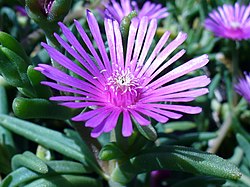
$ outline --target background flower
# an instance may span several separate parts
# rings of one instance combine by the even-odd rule
[[[184,42],[187,37],[186,33],[181,33],[171,42],[165,47],[170,33],[166,32],[161,38],[151,53],[149,53],[149,49],[152,43],[157,27],[157,23],[156,19],[152,19],[149,23],[149,17],[144,17],[139,21],[136,17],[131,22],[127,44],[127,50],[123,49],[122,38],[117,20],[105,19],[105,29],[110,52],[110,60],[105,48],[104,43],[101,36],[99,27],[95,18],[91,12],[87,11],[87,21],[92,34],[100,53],[100,57],[79,22],[75,21],[75,25],[82,38],[95,60],[93,61],[70,30],[63,24],[59,23],[63,33],[68,42],[64,41],[57,33],[55,36],[58,41],[65,50],[81,63],[82,68],[54,48],[44,43],[42,45],[48,52],[51,58],[66,68],[82,77],[84,80],[79,79],[66,74],[52,66],[41,64],[36,69],[40,71],[49,78],[59,83],[44,81],[42,83],[58,90],[75,94],[75,96],[57,96],[50,98],[51,100],[60,101],[62,105],[73,108],[83,108],[91,106],[95,106],[95,109],[80,114],[71,119],[75,121],[86,121],[85,126],[95,128],[92,132],[92,137],[98,137],[101,133],[111,131],[116,125],[120,114],[123,118],[122,127],[122,132],[123,136],[129,136],[133,133],[132,119],[142,126],[151,124],[146,115],[162,123],[166,123],[170,118],[177,119],[181,117],[181,113],[196,114],[201,112],[201,108],[183,105],[169,104],[169,102],[186,102],[194,100],[196,97],[208,93],[208,88],[202,88],[211,81],[204,75],[171,84],[166,84],[192,71],[200,68],[208,63],[208,59],[207,55],[203,55],[187,62],[161,76],[160,73],[180,58],[186,51],[182,50],[164,62],[176,48]],[[127,51],[124,58],[124,51]]]
[[[250,10],[250,5],[247,6],[243,5],[238,4],[240,3],[235,3],[235,5],[224,5],[216,10],[213,10],[209,15],[209,19],[208,17],[205,21],[205,26],[207,29],[212,31],[215,35],[220,37],[227,38],[235,40],[249,39],[250,37],[250,16],[249,18]]]
[[[132,11],[135,10],[138,14],[138,18],[140,19],[145,16],[148,16],[148,19],[152,19],[154,18],[159,19],[164,18],[168,16],[168,13],[166,7],[162,7],[162,5],[161,4],[151,3],[150,1],[146,1],[143,5],[141,9],[138,8],[138,5],[136,1],[124,0],[119,1],[121,2],[120,4],[116,1],[115,0],[111,0],[111,3],[106,5],[107,10],[106,11],[106,15],[107,13],[110,17],[111,16],[119,22]]]
[[[245,73],[245,78],[240,78],[238,83],[235,85],[235,89],[237,93],[238,93],[242,96],[250,103],[250,74],[246,72]]]

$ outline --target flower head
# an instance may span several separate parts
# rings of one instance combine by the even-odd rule
[[[201,108],[192,106],[172,104],[176,102],[186,102],[194,100],[195,98],[208,92],[208,88],[202,88],[209,84],[210,79],[204,75],[174,83],[174,80],[204,66],[208,63],[208,55],[203,55],[193,59],[165,73],[166,69],[180,58],[186,51],[182,50],[170,57],[171,53],[185,41],[187,35],[181,32],[172,42],[165,46],[170,34],[168,31],[162,36],[152,52],[149,52],[157,27],[157,20],[153,18],[150,22],[148,17],[144,17],[140,20],[137,18],[133,18],[130,25],[127,45],[127,49],[123,48],[122,38],[118,23],[116,20],[105,18],[104,23],[109,51],[107,53],[100,31],[97,21],[91,12],[87,10],[87,21],[92,35],[98,49],[96,49],[88,36],[78,21],[75,20],[75,26],[81,38],[88,48],[88,53],[74,35],[64,24],[60,23],[59,24],[67,41],[63,40],[57,33],[55,36],[60,45],[79,63],[74,62],[64,55],[52,47],[44,43],[42,45],[47,51],[51,58],[67,69],[82,77],[82,79],[69,75],[49,65],[41,64],[36,69],[43,73],[47,77],[58,82],[43,81],[42,84],[47,85],[55,89],[73,94],[70,96],[60,96],[50,97],[51,100],[60,102],[60,104],[71,108],[81,108],[90,107],[90,111],[84,112],[72,118],[75,121],[84,121],[86,127],[93,127],[92,137],[98,137],[101,133],[110,131],[116,126],[119,116],[122,120],[122,134],[126,137],[131,135],[133,131],[133,120],[143,126],[151,124],[148,116],[162,123],[166,123],[170,118],[177,119],[181,117],[181,113],[196,114],[201,112]]]
[[[120,4],[114,0],[111,0],[111,3],[106,5],[106,14],[112,17],[118,21],[118,22],[122,22],[120,21],[131,12],[134,10],[137,12],[138,16],[139,20],[140,19],[145,16],[147,16],[149,20],[153,19],[154,18],[159,19],[167,17],[169,13],[167,11],[166,7],[162,7],[162,5],[153,3],[149,2],[151,1],[146,1],[141,9],[139,10],[138,6],[136,1],[125,0],[121,0],[120,3]]]
[[[209,19],[208,17],[205,21],[205,26],[207,29],[212,31],[217,36],[234,40],[250,39],[250,5],[247,6],[243,5],[239,5],[239,3],[237,3],[233,6],[234,5],[224,5],[216,10],[213,10],[209,15]]]
[[[234,85],[236,86],[234,86],[237,93],[238,93],[242,96],[250,103],[250,74],[246,72],[243,74],[245,74],[245,78],[240,78],[237,84]]]

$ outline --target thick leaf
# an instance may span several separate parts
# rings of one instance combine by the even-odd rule
[[[135,124],[139,132],[146,138],[151,141],[155,141],[157,138],[157,133],[153,126],[152,125],[142,126],[135,122],[134,124]]]
[[[83,166],[82,164],[70,161],[48,161],[46,163],[49,169],[48,173],[44,174],[40,174],[24,167],[22,167],[16,170],[11,173],[4,179],[0,185],[0,187],[20,186],[25,183],[28,183],[34,180],[48,176],[63,174],[72,174],[81,175],[87,172],[87,171]]]
[[[190,133],[184,134],[180,136],[175,136],[175,138],[173,139],[169,139],[165,141],[164,140],[164,144],[173,145],[188,145],[193,143],[194,142],[208,141],[209,140],[217,137],[217,133],[213,132],[193,132],[195,133]]]
[[[23,166],[27,168],[37,172],[40,173],[44,174],[48,172],[48,168],[46,164],[42,160],[37,157],[31,152],[30,152],[27,151],[22,154],[15,155],[12,159],[12,169],[15,170],[18,168],[23,167]]]
[[[6,128],[13,132],[18,134],[45,147],[56,151],[68,157],[73,159],[78,160],[86,164],[85,156],[84,155],[81,151],[78,145],[76,145],[74,141],[68,138],[63,134],[53,130],[48,129],[32,123],[12,117],[5,115],[0,115],[0,125],[1,125]]]
[[[195,177],[189,178],[187,179],[177,183],[171,186],[174,187],[182,187],[186,186],[189,187],[193,186],[202,187],[220,187],[227,181],[224,179],[218,178],[207,176],[197,176],[199,177]]]
[[[193,122],[189,121],[179,121],[177,122],[170,122],[166,124],[164,124],[158,123],[157,126],[158,128],[162,128],[165,133],[170,133],[176,131],[184,131],[192,129],[198,126]]]
[[[100,187],[102,186],[102,182],[101,184],[100,180],[89,177],[82,176],[68,175],[60,175],[56,176],[51,176],[44,178],[38,179],[27,185],[24,186],[29,187],[45,187],[43,186],[50,187],[57,187],[61,186],[76,187],[81,187],[85,186],[92,187]]]
[[[0,173],[9,174],[7,173],[11,172],[11,157],[14,155],[15,151],[15,146],[12,135],[8,130],[1,126],[0,127]],[[5,90],[3,86],[0,86],[0,114],[7,114],[8,112],[8,103],[7,96]]]
[[[110,142],[109,144],[105,145],[102,149],[99,154],[99,158],[102,160],[106,160],[119,159],[125,157],[125,155],[115,142]]]
[[[212,80],[209,86],[209,92],[208,96],[210,99],[214,96],[214,92],[215,90],[218,86],[221,80],[221,75],[220,74],[216,74]]]
[[[41,80],[42,81],[46,80],[45,76],[38,71],[34,70],[34,68],[33,66],[29,66],[27,70],[27,74],[31,84],[33,88],[36,95],[36,97],[48,99],[51,95],[52,97],[52,92],[50,88],[41,84]]]
[[[1,47],[2,52],[3,52],[10,62],[11,62],[16,65],[17,69],[18,72],[23,82],[23,83],[28,84],[29,82],[28,78],[27,77],[26,71],[27,71],[28,66],[27,62],[24,61],[24,59],[14,52],[7,48],[3,47]]]
[[[0,114],[7,114],[8,112],[8,101],[6,92],[4,87],[2,86],[0,86]]]
[[[89,148],[77,132],[73,130],[69,129],[65,129],[64,131],[66,135],[66,136],[75,141],[75,144],[77,144],[81,150],[81,152],[83,152],[85,157],[87,161],[91,167],[90,171],[91,170],[94,170],[101,175],[103,174],[99,167],[98,168],[98,164],[94,155],[90,150]]]
[[[236,137],[238,142],[240,146],[243,150],[246,158],[248,162],[248,166],[250,166],[250,144],[241,134],[237,134]]]
[[[131,180],[136,174],[155,170],[166,169],[174,170],[192,173],[197,174],[209,175],[223,178],[235,180],[240,178],[241,174],[238,168],[233,164],[213,154],[208,153],[200,151],[190,148],[178,146],[168,146],[164,147],[158,147],[146,150],[142,152],[137,156],[117,166],[114,170],[111,176],[113,180],[121,183],[125,184]]]
[[[16,64],[12,63],[6,56],[2,50],[2,48],[0,45],[0,72],[4,79],[11,85],[17,87],[22,86],[23,84],[20,74],[18,72]]]
[[[14,99],[12,107],[15,114],[17,116],[24,119],[40,118],[51,119],[59,119],[64,120],[69,119],[74,115],[72,110],[68,108],[49,101],[50,100],[45,99],[41,99],[37,98],[31,99],[20,97],[18,97]]]
[[[0,45],[2,45],[2,46],[7,48],[12,51],[18,55],[26,61],[27,65],[30,61],[30,60],[20,43],[14,38],[10,35],[4,32],[0,32]]]

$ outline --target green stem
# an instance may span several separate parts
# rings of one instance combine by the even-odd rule
[[[238,180],[240,181],[248,186],[250,186],[250,178],[247,176],[243,174],[242,174],[241,178]]]
[[[236,41],[233,46],[232,44],[232,85],[233,83],[232,88],[233,86],[233,85],[237,83],[237,79],[240,73],[239,66],[239,45]],[[236,93],[234,89],[232,89],[233,101],[233,106],[231,107],[235,107],[237,104],[239,97],[238,99],[238,94]]]
[[[87,146],[94,156],[94,157],[102,170],[96,167],[94,167],[95,171],[99,174],[105,179],[108,180],[109,177],[104,173],[108,173],[108,162],[106,161],[99,160],[98,156],[100,151],[102,147],[98,140],[90,137],[90,133],[88,128],[86,128],[82,125],[71,122],[70,123],[78,133],[82,139],[84,141],[85,141]]]

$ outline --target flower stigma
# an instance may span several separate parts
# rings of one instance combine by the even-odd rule
[[[136,103],[139,99],[142,87],[140,87],[141,83],[139,78],[135,77],[133,73],[131,73],[130,69],[123,70],[122,68],[115,70],[107,80],[106,89],[108,93],[109,96],[107,101],[119,107],[128,107]]]

